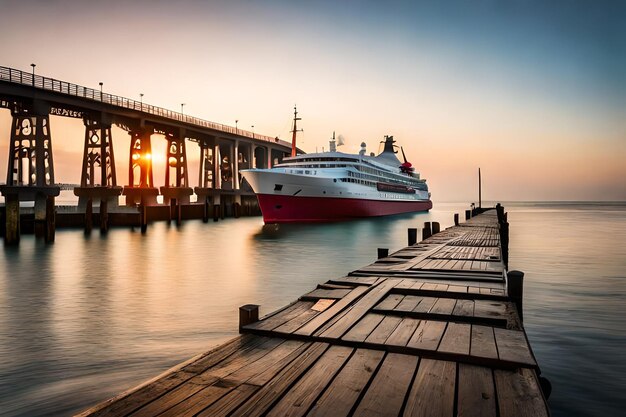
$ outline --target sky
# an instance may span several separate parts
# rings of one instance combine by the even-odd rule
[[[102,81],[105,92],[138,100],[142,92],[144,102],[178,111],[185,102],[185,114],[238,127],[288,140],[295,103],[302,118],[298,146],[308,152],[326,149],[333,132],[345,136],[344,152],[356,152],[363,141],[375,152],[384,135],[393,135],[428,184],[434,201],[477,201],[477,169],[482,168],[483,200],[502,201],[579,200],[626,200],[626,24],[626,2],[617,1],[496,0],[368,1],[216,1],[182,0],[154,1],[0,0],[2,39],[0,43],[0,65],[30,71],[34,62],[38,74],[94,88]],[[51,118],[56,182],[79,183],[84,127],[79,119]],[[129,135],[117,127],[113,131],[119,184],[127,184]],[[5,176],[11,117],[8,110],[0,109],[0,175]],[[190,186],[197,185],[197,145],[189,146]],[[155,184],[164,184],[163,161],[156,161]],[[156,134],[153,138],[154,153],[165,152],[164,139]]]

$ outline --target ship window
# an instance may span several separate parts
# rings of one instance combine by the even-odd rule
[[[283,187],[283,185],[281,184],[275,184],[274,191],[281,191]]]
[[[309,170],[305,170],[305,174],[309,175],[310,173],[310,171]]]

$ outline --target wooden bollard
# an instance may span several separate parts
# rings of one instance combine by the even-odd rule
[[[511,299],[515,305],[521,322],[523,322],[523,283],[524,273],[520,271],[515,270],[507,272],[507,289],[508,295]]]
[[[259,305],[249,304],[239,307],[239,331],[241,332],[242,328],[247,325],[257,322],[259,319]]]
[[[218,221],[220,217],[221,205],[217,204],[214,204],[213,207],[213,221],[216,222]]]
[[[84,229],[84,233],[87,235],[91,233],[93,226],[93,200],[92,198],[88,198],[85,209]]]
[[[454,222],[455,226],[458,226],[459,224],[459,215],[460,214],[456,213],[454,215]]]
[[[417,229],[415,228],[408,228],[408,246],[410,246],[414,245],[417,241]]]
[[[388,257],[389,253],[389,249],[387,248],[378,248],[377,251],[378,260],[379,259]]]
[[[431,222],[424,222],[424,226],[422,230],[422,240],[428,239],[428,238],[432,236]]]
[[[471,217],[471,210],[465,210],[465,220],[469,220]]]
[[[440,231],[440,226],[439,222],[432,222],[432,225],[431,230],[433,235],[439,233]]]
[[[233,203],[233,215],[235,218],[239,218],[240,216],[241,210],[241,206],[238,202],[234,202],[236,203]]]

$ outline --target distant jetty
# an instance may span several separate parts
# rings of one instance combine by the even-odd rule
[[[83,412],[80,416],[162,415],[237,416],[435,416],[471,415],[480,416],[548,416],[549,381],[543,378],[523,328],[523,272],[508,270],[509,225],[503,208],[499,204],[495,210],[467,210],[465,222],[460,223],[456,214],[454,226],[440,232],[439,222],[426,223],[422,229],[422,241],[417,243],[417,229],[408,229],[408,246],[392,254],[385,248],[379,248],[377,261],[345,276],[327,281],[289,305],[259,320],[258,305],[246,305],[240,308],[240,335],[226,344],[198,356],[133,389]]]

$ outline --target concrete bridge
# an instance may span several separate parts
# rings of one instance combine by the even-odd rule
[[[97,90],[35,74],[35,65],[32,73],[0,66],[0,108],[10,109],[12,116],[6,183],[0,186],[0,191],[5,198],[5,243],[18,243],[20,234],[20,201],[35,201],[35,227],[39,226],[46,241],[54,241],[54,198],[59,195],[60,187],[55,181],[52,140],[49,119],[50,115],[83,119],[85,130],[80,186],[74,188],[74,193],[79,199],[79,207],[85,211],[85,226],[90,228],[94,201],[99,202],[100,228],[105,231],[108,227],[108,209],[118,205],[118,196],[124,195],[128,206],[139,208],[142,231],[148,223],[147,208],[157,205],[157,195],[163,195],[163,204],[171,207],[172,216],[180,223],[182,206],[190,203],[190,197],[195,191],[199,203],[204,203],[205,221],[210,211],[223,210],[225,198],[234,214],[239,215],[242,196],[253,196],[252,192],[240,175],[240,170],[248,168],[269,168],[291,153],[291,144],[275,138],[198,118],[138,101],[102,92],[102,82]],[[129,134],[129,168],[127,185],[118,185],[111,131],[111,125],[119,126]],[[153,179],[151,139],[154,134],[162,135],[167,142],[165,177],[160,188]],[[200,162],[197,187],[190,187],[185,144],[187,140],[197,142],[200,149]]]

